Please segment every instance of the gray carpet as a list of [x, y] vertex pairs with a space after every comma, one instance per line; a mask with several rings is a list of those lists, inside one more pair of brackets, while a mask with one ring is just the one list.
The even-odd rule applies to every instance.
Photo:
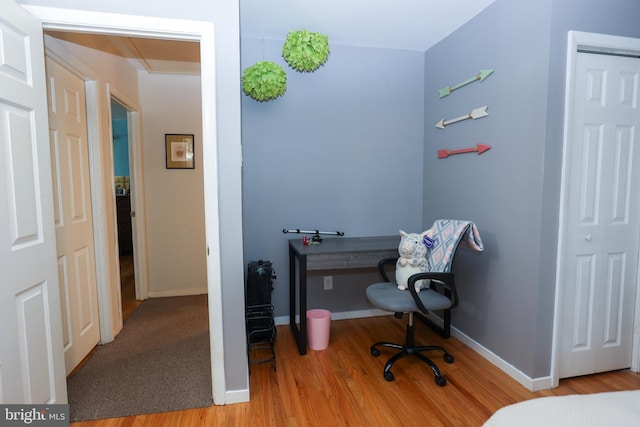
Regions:
[[78, 372], [67, 380], [71, 422], [180, 410], [213, 405], [210, 360], [207, 295], [195, 296], [156, 298], [144, 301], [126, 322], [122, 331], [113, 342], [100, 346], [94, 354]]

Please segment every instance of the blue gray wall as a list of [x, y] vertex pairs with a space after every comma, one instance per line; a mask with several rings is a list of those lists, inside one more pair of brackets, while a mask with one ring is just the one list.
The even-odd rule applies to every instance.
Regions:
[[[341, 231], [352, 237], [398, 234], [398, 229], [419, 230], [422, 222], [423, 84], [423, 52], [331, 45], [331, 53], [325, 65], [312, 73], [299, 73], [290, 68], [281, 57], [283, 40], [241, 39], [241, 64], [243, 70], [260, 60], [270, 60], [282, 65], [287, 74], [287, 92], [278, 99], [262, 103], [242, 94], [243, 183], [243, 217], [245, 261], [263, 259], [272, 260], [278, 276], [273, 296], [276, 316], [288, 316], [288, 239], [303, 236], [282, 233], [283, 228]], [[364, 291], [366, 285], [378, 279], [374, 272], [333, 272], [314, 272], [309, 283], [309, 300], [313, 305], [336, 312], [369, 308]], [[334, 291], [321, 291], [322, 274], [334, 275]]]
[[[589, 1], [545, 0], [537, 2], [497, 0], [493, 5], [425, 54], [425, 90], [424, 225], [439, 217], [464, 217], [477, 223], [487, 250], [480, 255], [460, 250], [454, 268], [462, 302], [454, 314], [454, 326], [532, 378], [546, 377], [550, 373], [562, 149], [567, 31], [576, 30], [639, 37], [637, 19], [640, 15], [640, 3], [630, 0], [609, 2]], [[474, 83], [442, 99], [437, 98], [438, 89], [464, 80], [483, 68], [495, 68], [494, 74], [482, 83]], [[440, 119], [458, 117], [482, 105], [488, 105], [489, 117], [457, 123], [442, 131], [433, 126]], [[489, 144], [493, 148], [481, 156], [468, 154], [437, 160], [435, 151], [440, 148], [454, 149], [472, 146], [478, 142]]]

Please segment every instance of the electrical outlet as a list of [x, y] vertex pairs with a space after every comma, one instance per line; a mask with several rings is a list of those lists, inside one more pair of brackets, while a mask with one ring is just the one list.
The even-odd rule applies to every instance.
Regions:
[[324, 286], [324, 290], [332, 290], [333, 288], [333, 280], [332, 276], [324, 276], [323, 280]]

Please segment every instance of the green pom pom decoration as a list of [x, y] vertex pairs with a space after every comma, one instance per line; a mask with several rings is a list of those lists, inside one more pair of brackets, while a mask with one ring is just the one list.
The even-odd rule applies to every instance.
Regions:
[[301, 72], [313, 72], [327, 61], [330, 50], [328, 42], [328, 36], [315, 32], [310, 32], [306, 30], [289, 31], [282, 50], [282, 55], [286, 62], [294, 69]]
[[245, 69], [242, 78], [242, 85], [244, 93], [254, 99], [261, 102], [273, 100], [283, 95], [286, 90], [286, 74], [284, 70], [281, 66], [270, 61], [261, 61]]

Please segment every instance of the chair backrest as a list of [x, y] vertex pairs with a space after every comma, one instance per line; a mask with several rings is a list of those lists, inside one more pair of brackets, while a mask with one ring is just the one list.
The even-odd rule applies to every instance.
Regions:
[[461, 242], [471, 249], [477, 251], [483, 251], [483, 245], [477, 228], [474, 222], [463, 220], [440, 219], [435, 221], [433, 225], [429, 230], [433, 240], [433, 244], [427, 256], [430, 271], [439, 272], [450, 272], [455, 252], [458, 246]]

